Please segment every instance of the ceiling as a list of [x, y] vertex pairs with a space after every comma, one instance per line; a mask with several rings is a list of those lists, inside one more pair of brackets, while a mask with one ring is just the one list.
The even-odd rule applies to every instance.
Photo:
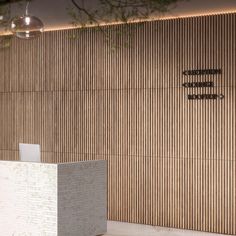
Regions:
[[[65, 28], [71, 26], [71, 20], [66, 9], [72, 5], [70, 0], [33, 0], [30, 5], [29, 9], [30, 13], [42, 19], [45, 24], [46, 29], [59, 28]], [[187, 0], [187, 1], [179, 3], [176, 8], [165, 14], [166, 17], [179, 17], [189, 15], [199, 15], [211, 13], [231, 12], [234, 11], [236, 12], [236, 0]], [[12, 8], [12, 15], [17, 14], [22, 14], [24, 11], [24, 6], [19, 7], [19, 4], [14, 4]], [[87, 0], [85, 4], [89, 4], [95, 8], [97, 0]]]

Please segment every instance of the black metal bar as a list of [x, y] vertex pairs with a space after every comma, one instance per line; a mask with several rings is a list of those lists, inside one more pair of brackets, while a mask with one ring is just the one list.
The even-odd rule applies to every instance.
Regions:
[[222, 74], [222, 69], [198, 69], [196, 70], [187, 70], [183, 71], [183, 75], [187, 76], [192, 75], [196, 76], [199, 75], [211, 75]]
[[183, 85], [183, 87], [187, 88], [202, 87], [214, 87], [214, 82], [210, 81], [212, 82], [197, 82], [185, 83], [181, 84]]
[[188, 97], [189, 100], [208, 100], [223, 99], [224, 97], [224, 95], [222, 94], [189, 94]]

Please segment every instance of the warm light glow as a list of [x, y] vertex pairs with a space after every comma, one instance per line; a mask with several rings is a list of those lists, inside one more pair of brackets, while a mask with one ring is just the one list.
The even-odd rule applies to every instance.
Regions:
[[[141, 19], [131, 20], [127, 22], [131, 24], [134, 23], [148, 22], [153, 21], [159, 21], [175, 19], [189, 18], [205, 16], [218, 15], [231, 14], [236, 13], [236, 9], [231, 11], [213, 12], [207, 12], [200, 14], [188, 14], [176, 16], [170, 16], [158, 17], [154, 17], [146, 19]], [[48, 27], [43, 30], [46, 32], [51, 31], [55, 31], [72, 29], [83, 28], [79, 26], [74, 26], [70, 25], [72, 26], [63, 26], [51, 27], [53, 28]], [[111, 22], [107, 23], [101, 23], [100, 26], [118, 25], [125, 24], [122, 22]], [[94, 27], [96, 27], [96, 25], [93, 25], [89, 24], [91, 25], [86, 25], [87, 28]]]
[[30, 17], [25, 17], [25, 21], [26, 25], [30, 25], [30, 20], [31, 22]]
[[[217, 15], [232, 14], [236, 13], [236, 8], [235, 10], [218, 12], [207, 12], [200, 14], [188, 14], [176, 16], [155, 17], [154, 17], [147, 19], [140, 19], [129, 21], [128, 23], [132, 24], [133, 23], [146, 22], [162, 20], [167, 20], [176, 19], [189, 18], [205, 16]], [[60, 26], [50, 27], [44, 28], [43, 32], [54, 31], [65, 30], [74, 29], [78, 29], [83, 27], [68, 25], [64, 25], [66, 26]], [[109, 23], [102, 23], [99, 25], [103, 26], [116, 25], [125, 24], [122, 22], [111, 22]], [[11, 35], [12, 33], [8, 31], [6, 33], [6, 31], [4, 32], [0, 32], [0, 35]], [[87, 25], [85, 26], [89, 28], [92, 27], [96, 27], [96, 25]]]
[[11, 28], [15, 28], [16, 26], [12, 21]]

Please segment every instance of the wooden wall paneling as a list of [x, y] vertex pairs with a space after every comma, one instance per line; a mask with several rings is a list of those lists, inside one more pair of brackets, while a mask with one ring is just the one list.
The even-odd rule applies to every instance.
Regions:
[[[0, 90], [1, 92], [4, 91], [5, 87], [4, 88], [5, 80], [5, 63], [1, 62], [0, 65], [1, 74], [0, 77]], [[2, 61], [2, 58], [5, 58], [5, 54], [6, 54], [5, 50], [1, 50], [0, 53], [0, 57]]]
[[[235, 22], [236, 14], [222, 14], [224, 15], [207, 16], [140, 23], [127, 25], [105, 26], [104, 29], [110, 40], [107, 41], [98, 29], [90, 28], [82, 31], [78, 29], [61, 31], [46, 32], [38, 40], [27, 42], [14, 39], [10, 49], [0, 51], [0, 131], [0, 159], [15, 160], [19, 159], [18, 146], [20, 142], [41, 144], [42, 150], [42, 158], [44, 162], [65, 162], [89, 160], [108, 160], [108, 219], [229, 234], [236, 234], [236, 210], [235, 206], [236, 192], [235, 159], [236, 149], [235, 62]], [[222, 69], [222, 75], [183, 76], [182, 70], [203, 69], [210, 68]], [[187, 94], [216, 93], [225, 95], [224, 100], [205, 100], [191, 101], [187, 99]], [[182, 82], [195, 82], [214, 81], [214, 88], [182, 88]], [[114, 49], [114, 43], [118, 43], [120, 47]], [[71, 39], [75, 35], [78, 39]]]
[[[0, 103], [1, 114], [4, 114], [4, 99], [3, 95], [5, 94], [1, 93], [0, 96], [1, 96]], [[4, 135], [4, 116], [1, 116], [0, 119], [1, 123], [0, 121], [0, 129], [3, 131], [1, 131]], [[2, 135], [1, 134], [0, 139], [1, 143], [0, 144], [1, 149], [4, 149], [4, 142], [3, 144], [4, 140], [4, 136]]]
[[34, 103], [35, 108], [34, 115], [35, 125], [34, 130], [35, 128], [36, 137], [39, 139], [35, 140], [35, 143], [40, 143], [41, 145], [42, 151], [48, 152], [52, 152], [53, 150], [53, 143], [55, 142], [53, 134], [53, 131], [55, 127], [54, 125], [53, 114], [54, 114], [53, 107], [53, 93], [51, 92], [44, 93], [40, 92], [36, 94], [35, 99], [35, 105]]

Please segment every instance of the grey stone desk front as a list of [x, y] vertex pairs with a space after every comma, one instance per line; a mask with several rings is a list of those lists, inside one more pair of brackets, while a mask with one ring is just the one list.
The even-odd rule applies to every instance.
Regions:
[[54, 164], [39, 163], [0, 161], [0, 236], [92, 236], [104, 234], [107, 228], [107, 166], [106, 161], [90, 161], [74, 163]]

